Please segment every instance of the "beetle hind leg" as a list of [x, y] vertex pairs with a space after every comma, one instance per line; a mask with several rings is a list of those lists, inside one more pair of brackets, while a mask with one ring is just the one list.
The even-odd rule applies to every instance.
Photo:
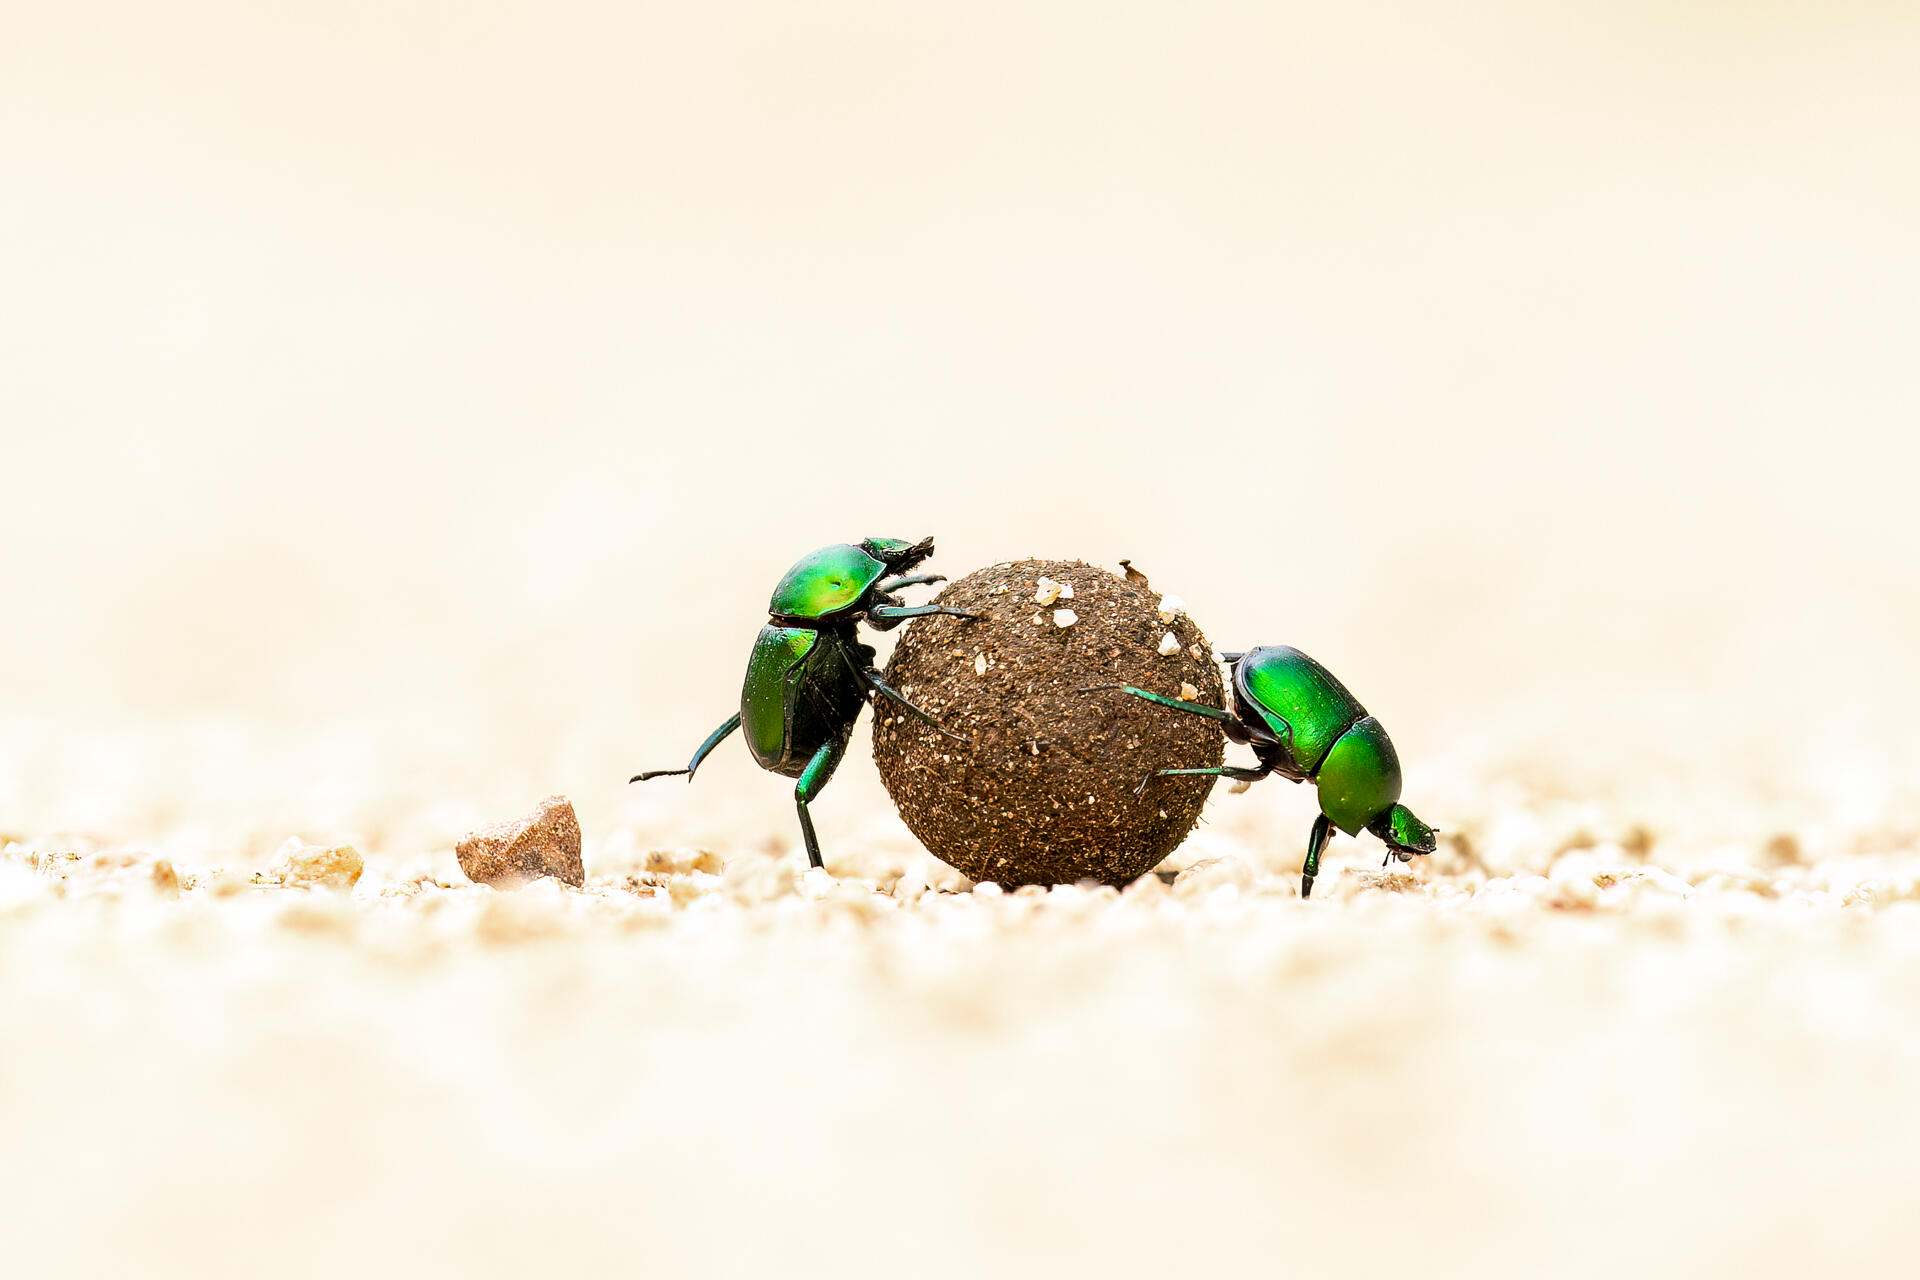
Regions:
[[1221, 708], [1168, 696], [1130, 685], [1116, 683], [1085, 686], [1075, 692], [1086, 693], [1107, 690], [1118, 690], [1161, 706], [1223, 722], [1233, 722], [1237, 718], [1231, 713]]
[[1168, 768], [1156, 770], [1145, 776], [1135, 789], [1134, 794], [1138, 796], [1144, 793], [1148, 785], [1156, 779], [1161, 777], [1192, 776], [1224, 777], [1237, 781], [1252, 782], [1267, 777], [1271, 769], [1263, 767], [1247, 767], [1223, 765], [1203, 768]]
[[666, 776], [686, 776], [690, 782], [705, 758], [723, 741], [740, 727], [742, 720], [741, 714], [736, 712], [703, 741], [686, 768], [680, 769], [647, 771], [634, 776], [629, 782], [639, 782]]

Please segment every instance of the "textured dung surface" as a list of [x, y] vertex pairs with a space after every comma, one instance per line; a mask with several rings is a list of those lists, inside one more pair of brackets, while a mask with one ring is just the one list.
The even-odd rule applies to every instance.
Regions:
[[[888, 680], [965, 741], [942, 736], [914, 718], [888, 713], [876, 718], [873, 744], [880, 774], [909, 828], [933, 854], [974, 879], [1013, 884], [1132, 880], [1166, 858], [1194, 826], [1214, 779], [1161, 779], [1136, 798], [1136, 784], [1154, 768], [1215, 766], [1222, 761], [1224, 739], [1213, 721], [1159, 707], [1116, 691], [1080, 693], [1089, 684], [1128, 683], [1176, 697], [1187, 682], [1200, 690], [1199, 701], [1220, 706], [1224, 690], [1207, 639], [1185, 615], [1165, 624], [1155, 613], [1161, 596], [1141, 582], [1077, 561], [1029, 560], [983, 568], [949, 585], [939, 600], [983, 616], [977, 622], [938, 616], [913, 622], [888, 664]], [[1036, 582], [1043, 576], [1073, 586], [1073, 598], [1036, 604]], [[1181, 643], [1178, 653], [1163, 656], [1157, 648], [1170, 630]], [[1071, 627], [1056, 626], [1053, 614], [1064, 607], [1078, 616]]]

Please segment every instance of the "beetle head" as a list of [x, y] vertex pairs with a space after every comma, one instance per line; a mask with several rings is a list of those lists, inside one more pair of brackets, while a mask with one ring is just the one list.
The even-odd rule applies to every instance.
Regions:
[[1418, 818], [1406, 806], [1396, 803], [1368, 824], [1368, 828], [1396, 852], [1415, 854], [1430, 854], [1437, 848], [1437, 832]]
[[885, 538], [868, 538], [859, 545], [864, 551], [896, 572], [904, 571], [913, 568], [933, 554], [934, 539], [930, 536], [912, 544], [904, 540]]

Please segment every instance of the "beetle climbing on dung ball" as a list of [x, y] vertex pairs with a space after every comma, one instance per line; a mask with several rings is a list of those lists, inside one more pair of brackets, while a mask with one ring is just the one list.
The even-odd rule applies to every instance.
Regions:
[[686, 768], [643, 772], [629, 780], [637, 782], [668, 776], [693, 777], [706, 757], [732, 733], [744, 727], [749, 748], [760, 768], [796, 779], [795, 800], [809, 863], [820, 868], [823, 862], [809, 807], [839, 766], [860, 713], [869, 698], [884, 697], [945, 734], [936, 720], [887, 683], [874, 667], [875, 651], [857, 638], [860, 623], [885, 632], [917, 616], [946, 615], [969, 619], [974, 615], [940, 604], [907, 605], [895, 592], [906, 587], [944, 582], [943, 575], [911, 572], [933, 554], [932, 537], [916, 542], [881, 537], [820, 548], [797, 561], [775, 587], [768, 605], [769, 619], [754, 642], [742, 688], [740, 708], [701, 743]]
[[1311, 828], [1302, 874], [1302, 898], [1310, 896], [1321, 854], [1337, 830], [1356, 837], [1363, 828], [1379, 837], [1400, 861], [1435, 851], [1437, 833], [1399, 802], [1403, 780], [1397, 753], [1384, 728], [1330, 671], [1301, 651], [1287, 646], [1265, 646], [1240, 654], [1220, 655], [1231, 666], [1233, 711], [1164, 695], [1131, 685], [1090, 686], [1082, 692], [1113, 688], [1156, 704], [1218, 721], [1228, 739], [1253, 749], [1257, 767], [1163, 768], [1141, 779], [1141, 791], [1159, 778], [1186, 776], [1224, 777], [1250, 783], [1274, 773], [1295, 782], [1314, 781], [1321, 811]]

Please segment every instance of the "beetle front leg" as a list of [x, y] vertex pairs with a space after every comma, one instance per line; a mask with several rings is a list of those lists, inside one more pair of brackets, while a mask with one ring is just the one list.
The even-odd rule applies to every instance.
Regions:
[[874, 606], [867, 611], [868, 622], [879, 630], [888, 630], [902, 622], [913, 618], [934, 615], [948, 615], [970, 620], [977, 620], [979, 615], [944, 605], [934, 604], [907, 606], [882, 604]]
[[909, 586], [934, 584], [949, 581], [944, 574], [924, 574], [904, 575], [885, 578], [875, 585], [875, 590], [882, 593], [891, 592]]
[[1302, 899], [1310, 897], [1311, 889], [1317, 875], [1320, 855], [1330, 841], [1333, 830], [1331, 820], [1322, 813], [1315, 821], [1311, 830], [1302, 876]]
[[741, 714], [736, 712], [704, 741], [696, 751], [686, 769], [650, 771], [636, 775], [630, 779], [630, 783], [648, 780], [659, 777], [686, 775], [690, 783], [702, 761], [726, 738], [740, 727], [742, 720]]
[[796, 782], [794, 796], [810, 866], [819, 868], [824, 866], [816, 833], [810, 816], [809, 802], [816, 797], [833, 775], [845, 753], [847, 742], [845, 736], [825, 742], [814, 754]]

